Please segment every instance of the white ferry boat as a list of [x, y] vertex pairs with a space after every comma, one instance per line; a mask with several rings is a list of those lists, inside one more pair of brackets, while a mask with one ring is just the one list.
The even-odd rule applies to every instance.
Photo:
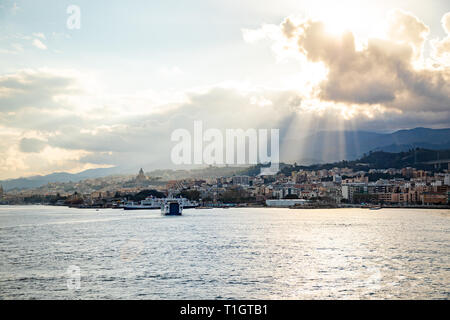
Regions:
[[128, 201], [123, 207], [124, 210], [144, 210], [161, 209], [163, 205], [164, 205], [169, 201], [176, 201], [184, 208], [194, 208], [200, 205], [195, 201], [191, 201], [185, 198], [177, 198], [171, 197], [163, 198], [147, 197], [147, 198], [138, 202]]
[[161, 213], [162, 215], [171, 216], [175, 215], [176, 216], [182, 215], [183, 206], [182, 203], [182, 199], [170, 199], [166, 198], [162, 206], [161, 207]]

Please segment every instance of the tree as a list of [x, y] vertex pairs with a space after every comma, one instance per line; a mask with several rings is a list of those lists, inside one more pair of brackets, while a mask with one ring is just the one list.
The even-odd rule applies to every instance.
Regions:
[[376, 194], [359, 194], [355, 193], [353, 196], [353, 202], [356, 203], [366, 203], [377, 202], [378, 200], [378, 198]]
[[150, 189], [152, 190], [143, 190], [138, 193], [134, 195], [127, 195], [127, 198], [130, 200], [135, 201], [139, 201], [143, 200], [148, 197], [152, 196], [158, 198], [164, 198], [165, 196], [164, 194], [156, 190]]
[[198, 201], [200, 198], [200, 192], [197, 190], [182, 190], [180, 194], [183, 197], [188, 199], [192, 201]]

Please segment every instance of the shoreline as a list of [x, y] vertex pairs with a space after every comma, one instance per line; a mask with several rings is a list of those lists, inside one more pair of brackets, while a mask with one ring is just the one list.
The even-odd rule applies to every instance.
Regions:
[[[209, 207], [205, 206], [190, 208], [189, 209], [203, 210], [214, 209], [234, 209], [239, 208], [278, 209], [291, 209], [295, 210], [318, 209], [370, 209], [370, 207], [359, 205], [333, 206], [276, 206], [254, 205], [238, 205], [234, 206], [221, 206]], [[72, 206], [62, 205], [42, 204], [38, 203], [36, 204], [0, 204], [0, 207], [5, 206], [12, 206], [10, 207], [19, 206], [39, 206], [62, 207], [78, 209], [107, 209], [124, 210], [123, 208], [115, 207], [107, 207], [85, 206]], [[406, 206], [382, 205], [379, 209], [450, 209], [450, 205], [416, 205]], [[143, 209], [146, 210], [158, 210], [159, 208], [153, 209]]]

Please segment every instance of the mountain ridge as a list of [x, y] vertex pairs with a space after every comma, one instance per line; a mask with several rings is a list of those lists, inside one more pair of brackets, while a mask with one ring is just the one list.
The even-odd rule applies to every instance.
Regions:
[[[351, 161], [359, 158], [372, 151], [399, 152], [404, 152], [414, 148], [418, 148], [434, 150], [443, 150], [450, 149], [450, 128], [435, 129], [420, 127], [415, 128], [398, 130], [391, 133], [382, 133], [366, 131], [321, 131], [301, 139], [286, 139], [283, 143], [289, 142], [288, 151], [300, 149], [303, 156], [286, 154], [285, 150], [281, 149], [280, 162], [298, 163], [304, 165], [335, 162], [343, 160]], [[135, 168], [110, 167], [112, 168], [105, 168], [90, 169], [74, 174], [63, 172], [55, 172], [47, 175], [17, 178], [0, 181], [6, 191], [14, 189], [26, 189], [35, 188], [53, 182], [76, 182], [86, 179], [104, 177], [115, 174], [133, 174]], [[299, 147], [293, 149], [292, 144]]]
[[[285, 162], [287, 158], [291, 162], [300, 160], [303, 158], [315, 159], [319, 163], [335, 162], [342, 160], [353, 160], [358, 158], [371, 151], [382, 151], [399, 152], [406, 151], [412, 148], [422, 148], [434, 150], [440, 150], [449, 149], [450, 145], [450, 128], [436, 129], [419, 127], [411, 129], [404, 129], [388, 133], [382, 133], [366, 131], [320, 131], [301, 139], [289, 139], [288, 148], [282, 148], [280, 158]], [[292, 145], [298, 145], [300, 148], [292, 148]], [[304, 162], [303, 164], [312, 164]]]

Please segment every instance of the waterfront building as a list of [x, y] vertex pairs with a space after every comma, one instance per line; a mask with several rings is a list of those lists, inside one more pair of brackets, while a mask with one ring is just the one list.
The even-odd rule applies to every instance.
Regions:
[[446, 194], [431, 192], [426, 192], [421, 195], [422, 204], [447, 204], [448, 202], [448, 195]]
[[342, 197], [350, 202], [353, 202], [355, 193], [356, 194], [367, 194], [368, 187], [366, 183], [345, 183], [347, 184], [342, 184]]
[[303, 205], [307, 203], [308, 201], [304, 199], [276, 199], [272, 200], [266, 200], [266, 205], [270, 207], [290, 207], [296, 205]]

